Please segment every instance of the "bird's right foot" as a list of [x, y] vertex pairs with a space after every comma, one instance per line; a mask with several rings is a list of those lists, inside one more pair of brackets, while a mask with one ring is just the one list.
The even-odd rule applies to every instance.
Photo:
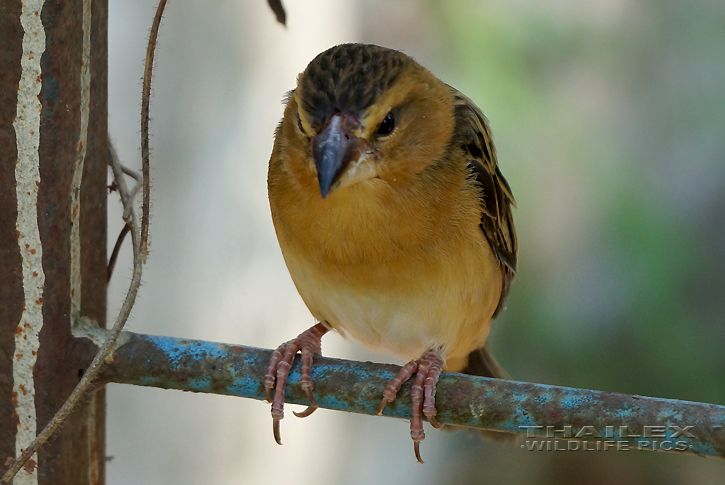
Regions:
[[[280, 421], [284, 416], [284, 402], [286, 383], [292, 363], [297, 353], [301, 351], [301, 375], [300, 379], [301, 385], [311, 403], [309, 407], [303, 412], [294, 414], [299, 417], [307, 417], [317, 409], [318, 405], [312, 393], [313, 386], [311, 375], [311, 367], [314, 354], [321, 355], [321, 337], [330, 330], [320, 322], [301, 334], [296, 338], [279, 346], [272, 354], [264, 380], [267, 401], [272, 403], [271, 412], [273, 419], [273, 433], [276, 442], [281, 445], [280, 428]], [[271, 397], [274, 388], [274, 398]]]

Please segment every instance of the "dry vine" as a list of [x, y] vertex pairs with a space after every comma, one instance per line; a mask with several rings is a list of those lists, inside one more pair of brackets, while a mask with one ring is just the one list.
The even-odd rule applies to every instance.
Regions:
[[[99, 349], [93, 360], [76, 387], [60, 409], [30, 445], [15, 459], [8, 459], [9, 470], [2, 476], [1, 485], [8, 485], [18, 472], [66, 420], [82, 397], [92, 389], [93, 382], [98, 375], [103, 364], [112, 352], [114, 344], [121, 332], [131, 312], [141, 283], [142, 267], [148, 257], [148, 242], [150, 211], [149, 116], [150, 106], [150, 97], [153, 62], [161, 19], [164, 12], [167, 0], [161, 0], [158, 6], [149, 37], [146, 56], [142, 93], [141, 130], [142, 172], [140, 176], [134, 171], [122, 165], [109, 138], [108, 151], [109, 161], [124, 209], [123, 218], [125, 225], [118, 237], [108, 264], [108, 278], [110, 279], [121, 246], [127, 234], [131, 232], [133, 252], [133, 275], [128, 292], [110, 334]], [[267, 0], [278, 21], [284, 25], [286, 21], [286, 14], [280, 0]], [[143, 189], [142, 216], [140, 231], [134, 209], [134, 199], [141, 185]], [[135, 186], [129, 191], [123, 174], [133, 177], [136, 181]]]

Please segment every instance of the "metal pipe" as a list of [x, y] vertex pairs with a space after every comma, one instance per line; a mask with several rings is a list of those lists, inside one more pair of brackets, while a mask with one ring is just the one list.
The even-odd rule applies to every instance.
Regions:
[[[438, 384], [436, 398], [439, 422], [453, 425], [524, 434], [527, 440], [520, 446], [532, 449], [633, 449], [690, 453], [706, 456], [725, 457], [725, 406], [479, 377], [444, 372]], [[263, 400], [265, 395], [262, 381], [272, 350], [194, 340], [136, 334], [125, 331], [102, 377], [103, 383], [110, 382], [235, 396]], [[322, 408], [375, 415], [385, 386], [398, 372], [399, 366], [316, 357], [312, 370], [315, 397]], [[410, 419], [410, 381], [402, 389], [397, 399], [385, 408], [384, 416]], [[299, 357], [293, 365], [287, 387], [286, 403], [309, 404], [299, 384], [300, 366]], [[103, 338], [104, 329], [93, 329], [95, 340]]]

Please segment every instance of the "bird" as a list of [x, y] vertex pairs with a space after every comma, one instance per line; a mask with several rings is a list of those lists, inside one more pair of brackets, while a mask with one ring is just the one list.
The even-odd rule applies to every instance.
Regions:
[[412, 58], [397, 50], [370, 44], [351, 43], [334, 46], [316, 56], [298, 77], [296, 87], [286, 95], [283, 117], [276, 129], [268, 174], [268, 193], [272, 219], [284, 261], [302, 299], [318, 323], [272, 353], [264, 380], [267, 399], [272, 405], [274, 439], [281, 445], [279, 425], [284, 415], [284, 392], [289, 370], [298, 351], [301, 355], [301, 385], [311, 405], [297, 416], [309, 416], [318, 406], [312, 392], [311, 366], [315, 355], [321, 355], [321, 337], [332, 330], [373, 350], [392, 354], [407, 363], [382, 392], [379, 413], [393, 400], [403, 383], [413, 377], [411, 433], [416, 458], [421, 464], [420, 443], [424, 438], [423, 415], [436, 428], [435, 387], [442, 370], [508, 379], [486, 344], [492, 319], [502, 311], [517, 269], [518, 245], [511, 209], [517, 206], [510, 187], [500, 170], [488, 120], [471, 99], [439, 79]]

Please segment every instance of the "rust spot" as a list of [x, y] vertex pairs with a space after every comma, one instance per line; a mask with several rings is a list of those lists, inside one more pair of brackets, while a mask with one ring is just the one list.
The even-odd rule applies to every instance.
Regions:
[[39, 186], [39, 181], [36, 180], [35, 182], [36, 186]]
[[37, 356], [37, 351], [34, 350], [32, 351], [31, 352], [33, 356]]
[[15, 232], [17, 240], [18, 239], [21, 237], [21, 234], [16, 228]]
[[33, 273], [33, 277], [37, 277], [38, 275], [38, 274], [35, 270]]
[[11, 400], [15, 409], [16, 408], [18, 407], [17, 393], [13, 390], [11, 394]]
[[32, 329], [31, 325], [29, 323], [25, 322], [23, 326], [23, 327], [28, 329]]
[[36, 82], [40, 83], [41, 81], [41, 76], [39, 75], [37, 76], [36, 77]]
[[30, 252], [33, 256], [34, 255], [36, 254], [36, 250], [34, 249], [30, 249], [29, 253]]
[[[16, 360], [19, 360], [23, 358], [24, 356], [24, 354], [20, 353], [21, 354], [16, 354]], [[26, 338], [26, 336], [23, 337]]]
[[29, 459], [23, 467], [25, 471], [29, 474], [31, 474], [35, 468], [37, 464], [33, 459]]
[[22, 391], [23, 395], [27, 395], [27, 388], [22, 384], [21, 384], [18, 386], [21, 391]]
[[73, 208], [72, 215], [74, 218], [77, 217], [78, 211], [78, 206], [76, 206]]
[[558, 421], [564, 413], [562, 408], [558, 406], [554, 405], [554, 406], [547, 407], [545, 413], [548, 418], [553, 421]]
[[16, 335], [19, 335], [23, 330], [21, 326], [19, 324], [14, 331], [15, 336]]
[[34, 302], [38, 305], [42, 305], [43, 301], [43, 298], [41, 297]]

